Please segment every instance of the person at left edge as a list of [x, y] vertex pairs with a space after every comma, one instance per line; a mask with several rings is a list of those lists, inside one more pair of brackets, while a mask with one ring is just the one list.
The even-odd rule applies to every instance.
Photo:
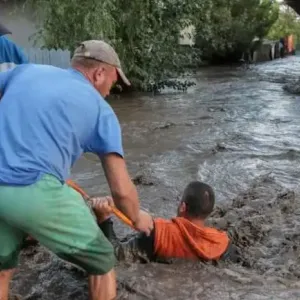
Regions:
[[10, 34], [11, 34], [11, 31], [5, 26], [1, 23], [0, 24], [0, 72], [6, 71], [13, 68], [17, 65], [28, 63], [28, 60], [21, 48], [12, 41], [8, 39], [5, 35]]

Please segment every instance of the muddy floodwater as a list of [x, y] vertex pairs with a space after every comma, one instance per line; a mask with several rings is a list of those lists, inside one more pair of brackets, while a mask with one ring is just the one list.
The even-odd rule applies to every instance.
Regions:
[[[123, 139], [129, 170], [138, 188], [142, 206], [156, 216], [170, 217], [174, 215], [181, 191], [189, 181], [197, 179], [209, 183], [216, 191], [217, 207], [209, 221], [213, 225], [231, 232], [232, 237], [242, 254], [242, 260], [239, 264], [221, 263], [217, 265], [177, 261], [172, 264], [122, 264], [117, 266], [118, 278], [118, 299], [140, 300], [147, 299], [192, 299], [206, 300], [210, 299], [235, 300], [300, 299], [300, 198], [298, 185], [300, 174], [300, 97], [289, 94], [282, 89], [283, 84], [300, 76], [300, 57], [296, 56], [259, 65], [246, 69], [238, 67], [216, 67], [203, 69], [191, 77], [197, 84], [185, 93], [167, 91], [160, 96], [144, 95], [116, 98], [110, 101], [120, 120], [123, 130]], [[87, 300], [86, 275], [74, 267], [63, 263], [42, 248], [27, 248], [22, 254], [19, 271], [13, 280], [13, 292], [29, 300]], [[91, 194], [105, 195], [108, 191], [100, 163], [82, 158], [73, 169], [73, 178]], [[117, 233], [121, 236], [131, 233], [129, 229], [116, 222]]]

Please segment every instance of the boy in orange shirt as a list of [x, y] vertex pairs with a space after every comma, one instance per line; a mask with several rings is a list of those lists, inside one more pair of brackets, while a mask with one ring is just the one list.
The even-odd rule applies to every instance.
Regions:
[[[213, 190], [209, 185], [196, 181], [188, 184], [184, 191], [182, 199], [178, 207], [177, 217], [175, 217], [170, 220], [159, 218], [153, 218], [154, 228], [149, 236], [142, 233], [136, 235], [123, 242], [118, 240], [113, 229], [113, 223], [110, 217], [112, 212], [111, 208], [113, 201], [110, 197], [100, 198], [92, 198], [92, 207], [97, 218], [99, 226], [106, 236], [111, 242], [115, 249], [115, 253], [118, 260], [126, 260], [146, 262], [153, 261], [163, 261], [174, 258], [178, 258], [211, 261], [222, 260], [229, 259], [233, 261], [238, 261], [238, 255], [236, 247], [232, 245], [228, 236], [225, 232], [205, 226], [205, 221], [213, 210], [215, 202], [215, 198]], [[140, 211], [141, 214], [147, 214], [146, 212]]]

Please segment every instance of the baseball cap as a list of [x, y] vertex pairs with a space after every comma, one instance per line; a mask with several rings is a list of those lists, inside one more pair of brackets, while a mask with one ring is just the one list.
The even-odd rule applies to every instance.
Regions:
[[115, 67], [119, 75], [123, 82], [127, 85], [131, 85], [130, 81], [128, 80], [121, 67], [121, 63], [119, 58], [115, 50], [110, 45], [103, 41], [99, 40], [89, 40], [81, 43], [75, 50], [73, 57], [83, 57], [100, 61]]
[[11, 34], [11, 33], [4, 25], [0, 23], [0, 36], [7, 34]]

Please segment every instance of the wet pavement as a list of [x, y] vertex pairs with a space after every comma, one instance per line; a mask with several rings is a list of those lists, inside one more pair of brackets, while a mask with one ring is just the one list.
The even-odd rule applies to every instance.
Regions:
[[[166, 91], [158, 96], [137, 94], [128, 98], [113, 98], [110, 102], [117, 114], [122, 125], [124, 146], [129, 169], [137, 185], [143, 207], [156, 216], [170, 217], [175, 214], [178, 198], [187, 182], [195, 179], [205, 181], [215, 188], [218, 206], [210, 221], [214, 225], [233, 232], [233, 239], [243, 252], [242, 264], [221, 264], [217, 266], [177, 262], [173, 265], [121, 265], [117, 268], [119, 276], [119, 299], [300, 299], [300, 274], [297, 267], [300, 262], [300, 198], [298, 194], [300, 147], [300, 97], [285, 92], [282, 88], [283, 84], [300, 76], [300, 56], [283, 59], [254, 66], [249, 69], [232, 67], [217, 67], [205, 68], [190, 77], [197, 84], [185, 93]], [[23, 254], [21, 268], [14, 281], [14, 290], [29, 299], [73, 299], [86, 299], [85, 275], [72, 267], [66, 265], [42, 249], [30, 249]], [[109, 192], [99, 162], [82, 158], [73, 169], [73, 178], [91, 194], [105, 195]], [[131, 231], [117, 223], [117, 233], [122, 236]]]

